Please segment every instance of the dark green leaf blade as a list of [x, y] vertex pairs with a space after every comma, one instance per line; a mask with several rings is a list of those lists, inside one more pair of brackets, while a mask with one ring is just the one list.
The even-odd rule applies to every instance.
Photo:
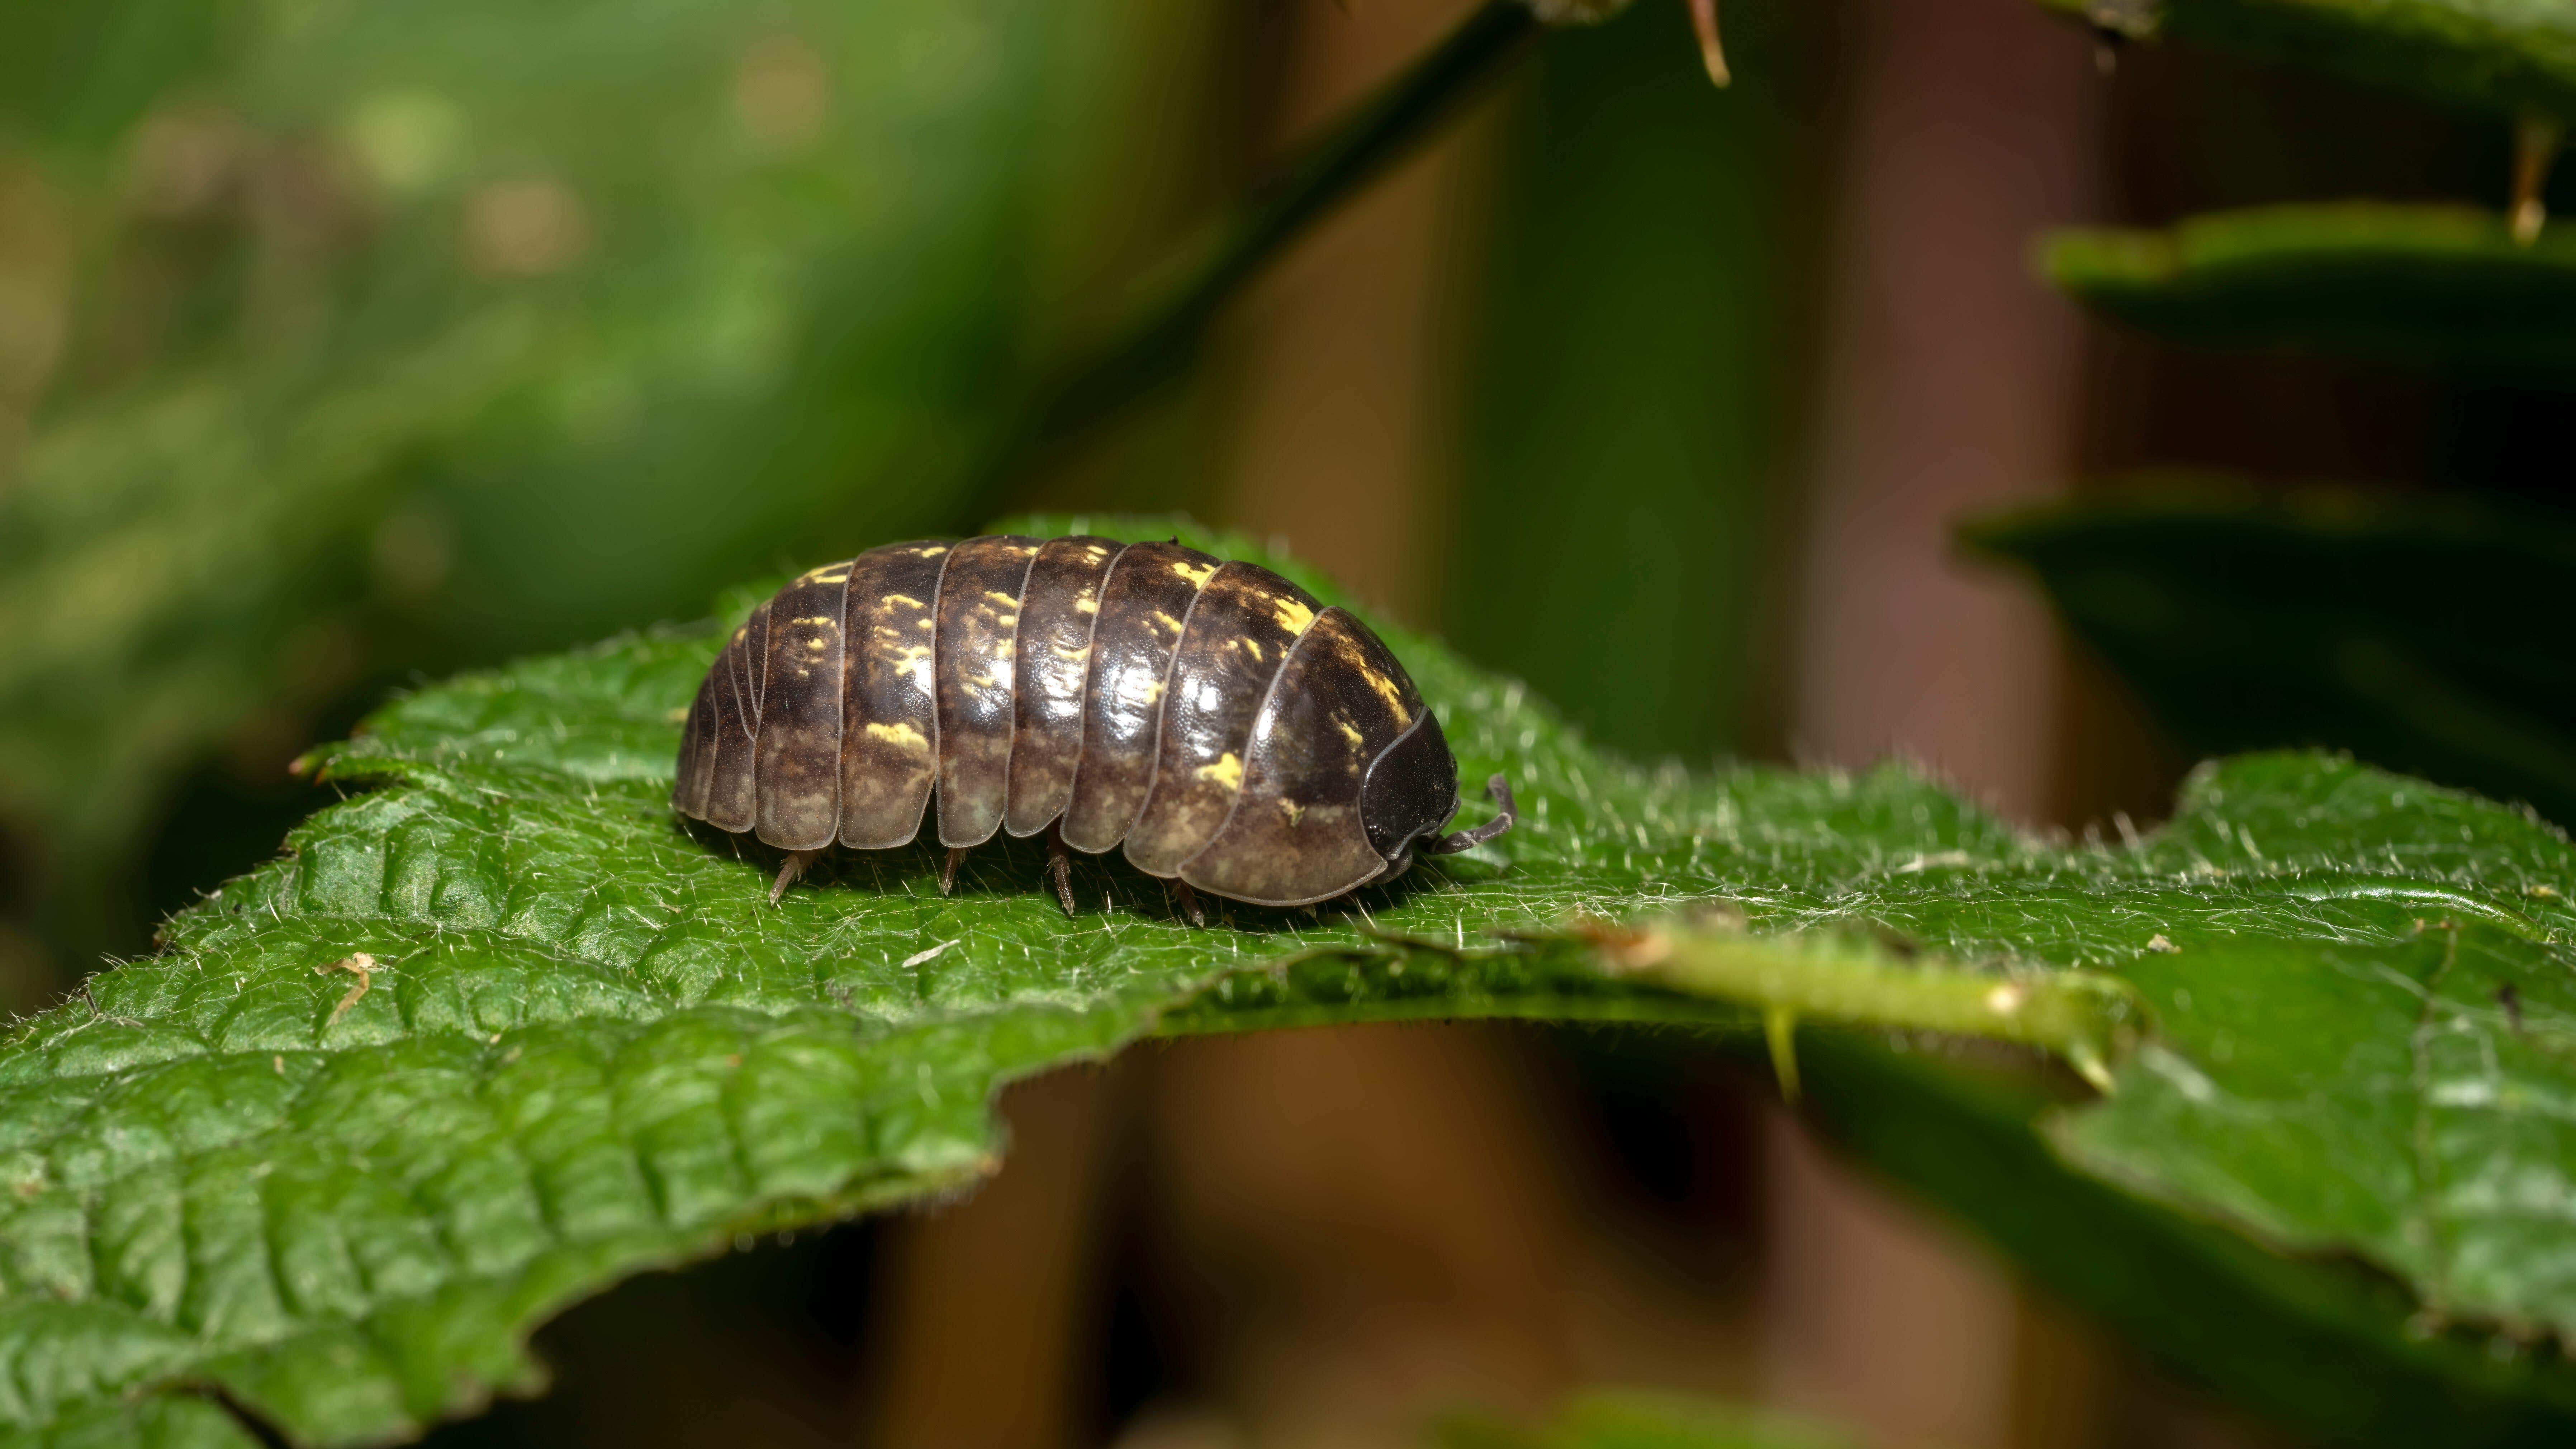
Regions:
[[2166, 36], [2333, 74], [2351, 80], [2406, 92], [2443, 105], [2520, 116], [2576, 119], [2576, 14], [2553, 0], [2042, 0], [2043, 4], [2115, 36], [2135, 38]]
[[2375, 763], [2535, 805], [2556, 820], [2576, 819], [2576, 654], [2556, 620], [2576, 585], [2576, 521], [2477, 501], [2318, 487], [2263, 488], [2222, 476], [2177, 474], [2141, 479], [2115, 491], [1973, 521], [1962, 533], [1969, 548], [2032, 573], [2071, 632], [2108, 660], [2188, 746], [2209, 752], [2308, 744], [2352, 750]]
[[2054, 284], [2105, 317], [2169, 341], [2196, 347], [2280, 351], [2559, 382], [2576, 379], [2576, 235], [2553, 227], [2531, 245], [2516, 244], [2500, 214], [2466, 207], [2349, 202], [2279, 206], [2191, 217], [2164, 231], [2080, 229], [2057, 232], [2042, 245], [2041, 267]]

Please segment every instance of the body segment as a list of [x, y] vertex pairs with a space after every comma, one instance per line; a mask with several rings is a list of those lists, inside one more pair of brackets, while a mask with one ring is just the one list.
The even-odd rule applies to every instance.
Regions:
[[760, 838], [790, 849], [818, 849], [831, 844], [838, 830], [844, 649], [842, 627], [848, 564], [812, 570], [775, 595], [769, 610], [762, 699], [754, 750], [756, 825]]
[[737, 832], [753, 829], [756, 822], [754, 747], [759, 718], [759, 682], [766, 665], [767, 622], [771, 605], [765, 601], [734, 634], [720, 653], [701, 689], [696, 713], [704, 713], [710, 724], [697, 743], [703, 758], [696, 762], [682, 760], [681, 779], [699, 778], [701, 793], [695, 808], [683, 804], [682, 809], [721, 828]]
[[1034, 538], [978, 538], [958, 545], [950, 554], [941, 582], [934, 627], [934, 688], [939, 744], [937, 766], [938, 834], [941, 844], [954, 848], [982, 844], [1002, 824], [1015, 725], [1015, 646], [1021, 596], [1038, 543]]
[[1124, 549], [1108, 574], [1093, 635], [1085, 689], [1082, 745], [1071, 797], [1059, 827], [1066, 845], [1097, 854], [1117, 847], [1137, 819], [1152, 786], [1167, 681], [1177, 645], [1201, 588], [1215, 575], [1221, 561], [1174, 543], [1138, 543]]
[[935, 783], [937, 720], [933, 695], [935, 619], [932, 609], [949, 549], [946, 544], [906, 544], [872, 550], [853, 561], [847, 588], [844, 711], [840, 759], [841, 799], [839, 843], [855, 848], [888, 848], [913, 840]]
[[1229, 561], [1216, 572], [1198, 598], [1171, 664], [1162, 711], [1151, 792], [1123, 842], [1127, 859], [1149, 874], [1172, 877], [1216, 835], [1244, 786], [1246, 753], [1271, 685], [1321, 607], [1301, 589], [1263, 568]]
[[1101, 538], [1077, 536], [1046, 542], [1034, 557], [1022, 600], [1016, 652], [1015, 733], [1004, 825], [1011, 835], [1025, 837], [1045, 829], [1060, 816], [1069, 800], [1082, 741], [1083, 703], [1093, 631], [1105, 578], [1123, 545]]

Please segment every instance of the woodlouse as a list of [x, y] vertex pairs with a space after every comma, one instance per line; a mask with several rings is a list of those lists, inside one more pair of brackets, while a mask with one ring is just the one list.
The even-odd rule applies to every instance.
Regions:
[[1502, 775], [1488, 783], [1500, 813], [1472, 831], [1440, 833], [1458, 807], [1457, 766], [1438, 724], [1398, 660], [1360, 620], [1264, 568], [1169, 543], [992, 536], [890, 545], [803, 574], [757, 608], [716, 657], [686, 719], [672, 801], [682, 814], [786, 850], [773, 901], [832, 843], [870, 850], [911, 844], [935, 795], [946, 891], [965, 852], [996, 835], [1047, 835], [1053, 889], [1068, 915], [1074, 911], [1067, 851], [1123, 851], [1145, 873], [1173, 882], [1187, 916], [1202, 919], [1192, 888], [1260, 906], [1305, 906], [1402, 873], [1417, 855], [1461, 852], [1510, 829], [1516, 814]]

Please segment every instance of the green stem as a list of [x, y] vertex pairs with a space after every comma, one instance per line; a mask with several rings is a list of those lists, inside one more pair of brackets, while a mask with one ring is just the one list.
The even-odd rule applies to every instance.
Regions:
[[1132, 400], [1183, 362], [1222, 302], [1313, 221], [1353, 194], [1427, 137], [1530, 36], [1538, 24], [1525, 0], [1488, 0], [1428, 55], [1333, 123], [1231, 212], [1213, 220], [1152, 272], [1139, 297], [1092, 343], [1041, 374], [1039, 382], [1023, 393], [971, 480], [970, 497], [978, 524], [1007, 510], [1020, 480], [1035, 457]]
[[[2137, 1020], [2134, 992], [2120, 979], [2082, 971], [2061, 971], [2018, 977], [1968, 971], [1932, 958], [1909, 959], [1860, 937], [1823, 933], [1764, 936], [1692, 927], [1661, 928], [1607, 944], [1606, 953], [1620, 973], [1694, 994], [1740, 1002], [1763, 1010], [1776, 1057], [1786, 1056], [1786, 1026], [1805, 1017], [2000, 1039], [2052, 1051], [2103, 1091], [2110, 1088], [2108, 1063]], [[1794, 1066], [1783, 1069], [1784, 1087], [1794, 1091]]]
[[1758, 934], [1721, 915], [1657, 917], [1628, 927], [1592, 923], [1512, 937], [1518, 948], [1453, 950], [1447, 944], [1389, 940], [1372, 950], [1334, 950], [1217, 977], [1187, 1003], [1161, 1015], [1155, 1031], [1163, 1035], [1368, 1022], [1483, 1019], [1742, 1025], [1748, 1011], [1760, 1025], [1785, 1098], [1799, 1092], [1797, 1029], [1815, 1021], [2009, 1041], [2055, 1054], [2101, 1091], [2112, 1091], [2111, 1065], [2151, 1025], [2137, 990], [2121, 977], [2073, 968], [2006, 974], [1927, 953], [1905, 951], [1869, 934], [1831, 929]]

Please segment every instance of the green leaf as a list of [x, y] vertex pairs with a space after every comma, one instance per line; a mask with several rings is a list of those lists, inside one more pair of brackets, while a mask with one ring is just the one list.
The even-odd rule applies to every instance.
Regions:
[[1976, 520], [1962, 532], [1968, 547], [2030, 571], [2072, 633], [2112, 663], [2184, 742], [2205, 751], [2313, 744], [2353, 750], [2372, 762], [2533, 804], [2555, 820], [2576, 820], [2576, 651], [2556, 622], [2576, 585], [2576, 523], [2557, 515], [2462, 499], [2318, 487], [2262, 488], [2226, 476], [2181, 474], [2138, 480], [2118, 490]]
[[1850, 1033], [1813, 1033], [1801, 1049], [1805, 1110], [1833, 1141], [1918, 1200], [1979, 1236], [2055, 1298], [2107, 1325], [2172, 1370], [2317, 1442], [2350, 1445], [2557, 1445], [2576, 1421], [2576, 1379], [2561, 1361], [2514, 1343], [2434, 1331], [2402, 1284], [2355, 1261], [2290, 1257], [2223, 1225], [2170, 1211], [2070, 1167], [2029, 1124], [2062, 1103], [2065, 1094], [2023, 1073], [1919, 1051], [1894, 1051]]
[[1444, 1426], [1437, 1442], [1445, 1449], [1839, 1449], [1852, 1441], [1794, 1421], [1676, 1395], [1624, 1390], [1595, 1390], [1569, 1398], [1546, 1425], [1527, 1430], [1483, 1421], [1464, 1421]]
[[2271, 350], [2565, 382], [2576, 374], [2576, 231], [2551, 227], [2532, 245], [2517, 244], [2499, 214], [2467, 207], [2347, 202], [2277, 206], [2192, 217], [2165, 231], [2079, 229], [2056, 232], [2043, 245], [2040, 262], [2050, 281], [2105, 317], [2168, 340], [2195, 347]]
[[2556, 0], [2042, 0], [2043, 4], [2115, 37], [2169, 37], [2244, 53], [2413, 94], [2444, 106], [2576, 120], [2576, 13]]
[[2557, 1046], [2576, 1017], [2576, 984], [2565, 963], [2576, 863], [2563, 834], [2538, 819], [2377, 771], [2285, 754], [2249, 757], [2193, 777], [2173, 824], [2139, 853], [2176, 897], [2195, 876], [2266, 878], [2255, 917], [2196, 911], [2159, 923], [2154, 892], [2121, 901], [2158, 929], [2123, 971], [2156, 1008], [2162, 1036], [2120, 1072], [2117, 1095], [2054, 1123], [2058, 1140], [2077, 1164], [2297, 1250], [2353, 1250], [2405, 1277], [2433, 1320], [2462, 1315], [2497, 1321], [2517, 1340], [2576, 1322], [2576, 1243], [2566, 1177], [2575, 1159], [2553, 1112], [2570, 1062]]
[[[540, 1380], [525, 1334], [565, 1303], [645, 1268], [720, 1251], [744, 1236], [955, 1188], [996, 1160], [992, 1092], [1012, 1078], [1112, 1051], [1150, 1032], [1455, 1015], [1747, 1026], [1782, 1009], [1888, 1024], [1980, 1028], [2064, 1048], [2134, 1017], [2126, 977], [2164, 1026], [2116, 1075], [2118, 1094], [2052, 1127], [2073, 1161], [2193, 1212], [2224, 1215], [2270, 1242], [2363, 1255], [2466, 1324], [2454, 1358], [2505, 1365], [2455, 1391], [2543, 1414], [2558, 1368], [2533, 1357], [2483, 1359], [2487, 1318], [2518, 1329], [2576, 1322], [2576, 1292], [2551, 1251], [2570, 1161], [2537, 1108], [2567, 1097], [2571, 1068], [2543, 1047], [2576, 1020], [2564, 939], [2576, 850], [2516, 812], [2307, 755], [2242, 760], [2198, 777], [2173, 827], [2131, 847], [2029, 839], [1905, 770], [1807, 775], [1747, 767], [1703, 778], [1602, 757], [1509, 683], [1391, 630], [1471, 777], [1503, 769], [1520, 790], [1522, 827], [1411, 879], [1308, 914], [1222, 908], [1205, 932], [1178, 923], [1153, 883], [1109, 863], [1078, 873], [1088, 903], [1069, 923], [1038, 888], [1040, 852], [1017, 845], [980, 852], [953, 898], [925, 847], [828, 863], [776, 908], [764, 850], [677, 827], [665, 803], [677, 718], [722, 633], [673, 630], [437, 685], [381, 711], [357, 739], [323, 753], [331, 778], [371, 789], [323, 810], [291, 837], [287, 857], [229, 885], [168, 923], [165, 949], [105, 973], [0, 1044], [0, 1423], [40, 1436], [94, 1421], [117, 1443], [153, 1393], [212, 1387], [301, 1441], [350, 1442], [404, 1433]], [[2020, 1000], [2092, 1001], [2118, 1007], [2016, 1026]], [[1991, 1023], [1950, 988], [1973, 975]]]

